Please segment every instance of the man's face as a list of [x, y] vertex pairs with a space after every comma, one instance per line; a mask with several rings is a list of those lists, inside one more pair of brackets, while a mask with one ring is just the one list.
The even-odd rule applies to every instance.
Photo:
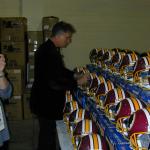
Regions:
[[72, 33], [68, 32], [63, 32], [58, 35], [57, 36], [57, 43], [60, 48], [65, 48], [66, 47], [71, 43], [72, 39]]

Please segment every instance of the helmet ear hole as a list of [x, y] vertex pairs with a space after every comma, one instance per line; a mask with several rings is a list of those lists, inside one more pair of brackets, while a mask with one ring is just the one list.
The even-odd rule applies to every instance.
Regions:
[[118, 114], [120, 107], [121, 103], [119, 103], [116, 105], [115, 114]]
[[130, 129], [132, 127], [132, 123], [133, 121], [134, 115], [132, 114], [129, 119], [127, 125], [128, 128]]

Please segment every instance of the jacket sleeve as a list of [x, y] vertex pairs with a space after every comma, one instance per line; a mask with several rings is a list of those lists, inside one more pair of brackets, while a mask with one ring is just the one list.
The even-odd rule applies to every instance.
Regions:
[[55, 80], [48, 80], [50, 81], [49, 84], [50, 88], [54, 90], [71, 90], [77, 87], [77, 82], [74, 78], [74, 73], [73, 72], [69, 72], [65, 70], [65, 75], [58, 78], [55, 78]]
[[[35, 56], [35, 78], [36, 82], [40, 82], [38, 83], [45, 86], [46, 84], [47, 86], [50, 90], [65, 90], [72, 89], [77, 87], [77, 83], [75, 79], [74, 78], [74, 72], [64, 67], [62, 58], [60, 54], [54, 51], [51, 52], [47, 46], [43, 46], [41, 51], [37, 52]], [[45, 50], [46, 49], [48, 50]]]

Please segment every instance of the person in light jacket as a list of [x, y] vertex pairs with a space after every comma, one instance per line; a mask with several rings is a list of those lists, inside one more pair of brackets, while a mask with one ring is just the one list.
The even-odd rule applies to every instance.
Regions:
[[3, 54], [0, 54], [0, 150], [8, 150], [8, 142], [10, 138], [10, 136], [9, 132], [6, 118], [3, 106], [3, 103], [11, 97], [12, 93], [12, 86], [6, 77], [4, 72], [5, 66], [6, 65], [5, 58]]

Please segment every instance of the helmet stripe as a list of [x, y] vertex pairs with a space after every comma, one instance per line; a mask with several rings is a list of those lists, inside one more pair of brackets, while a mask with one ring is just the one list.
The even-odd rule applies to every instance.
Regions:
[[111, 81], [109, 81], [107, 82], [108, 90], [109, 92], [111, 90], [113, 86]]
[[132, 59], [130, 54], [127, 55], [129, 59], [129, 65], [131, 61], [132, 63]]
[[118, 96], [118, 100], [120, 100], [122, 97], [122, 92], [120, 88], [117, 89]]
[[85, 120], [83, 120], [82, 123], [82, 133], [85, 133]]
[[135, 53], [132, 53], [131, 56], [133, 61], [136, 61], [137, 59], [137, 57]]
[[90, 119], [89, 128], [90, 133], [92, 133], [92, 121]]
[[82, 110], [81, 108], [78, 112], [78, 118], [81, 118], [82, 116]]
[[114, 89], [116, 99], [118, 100], [118, 98], [117, 89]]
[[73, 110], [73, 103], [74, 102], [70, 103], [71, 111]]
[[94, 149], [99, 149], [99, 145], [98, 141], [97, 134], [93, 134], [92, 137], [93, 137]]
[[90, 84], [90, 88], [92, 86], [93, 78], [93, 76], [90, 72], [90, 81], [91, 79]]
[[135, 99], [137, 98], [131, 97], [131, 101], [132, 101], [134, 105], [133, 105], [135, 109], [135, 111], [139, 110], [140, 108], [138, 100]]
[[119, 88], [117, 88], [118, 98], [118, 100], [121, 100], [125, 98], [125, 97], [123, 89]]
[[98, 83], [98, 86], [101, 82], [100, 83], [100, 79], [96, 74], [96, 78]]
[[90, 149], [93, 150], [94, 150], [94, 145], [93, 138], [90, 134], [89, 136], [90, 140]]
[[73, 110], [75, 110], [79, 107], [78, 106], [77, 102], [74, 102], [73, 105]]
[[148, 66], [148, 61], [147, 57], [143, 57], [144, 61], [146, 66]]
[[89, 120], [85, 120], [85, 133], [88, 133], [89, 131]]
[[108, 89], [107, 82], [105, 80], [104, 83], [106, 91], [108, 91]]
[[84, 118], [85, 114], [85, 110], [83, 110], [82, 113], [82, 121]]
[[79, 110], [76, 111], [76, 115], [75, 119], [77, 120], [78, 118], [78, 114]]
[[97, 135], [99, 145], [99, 149], [102, 150], [102, 145], [101, 140], [99, 135]]
[[131, 111], [131, 113], [135, 112], [135, 109], [133, 104], [131, 98], [126, 98], [128, 101], [130, 105]]

